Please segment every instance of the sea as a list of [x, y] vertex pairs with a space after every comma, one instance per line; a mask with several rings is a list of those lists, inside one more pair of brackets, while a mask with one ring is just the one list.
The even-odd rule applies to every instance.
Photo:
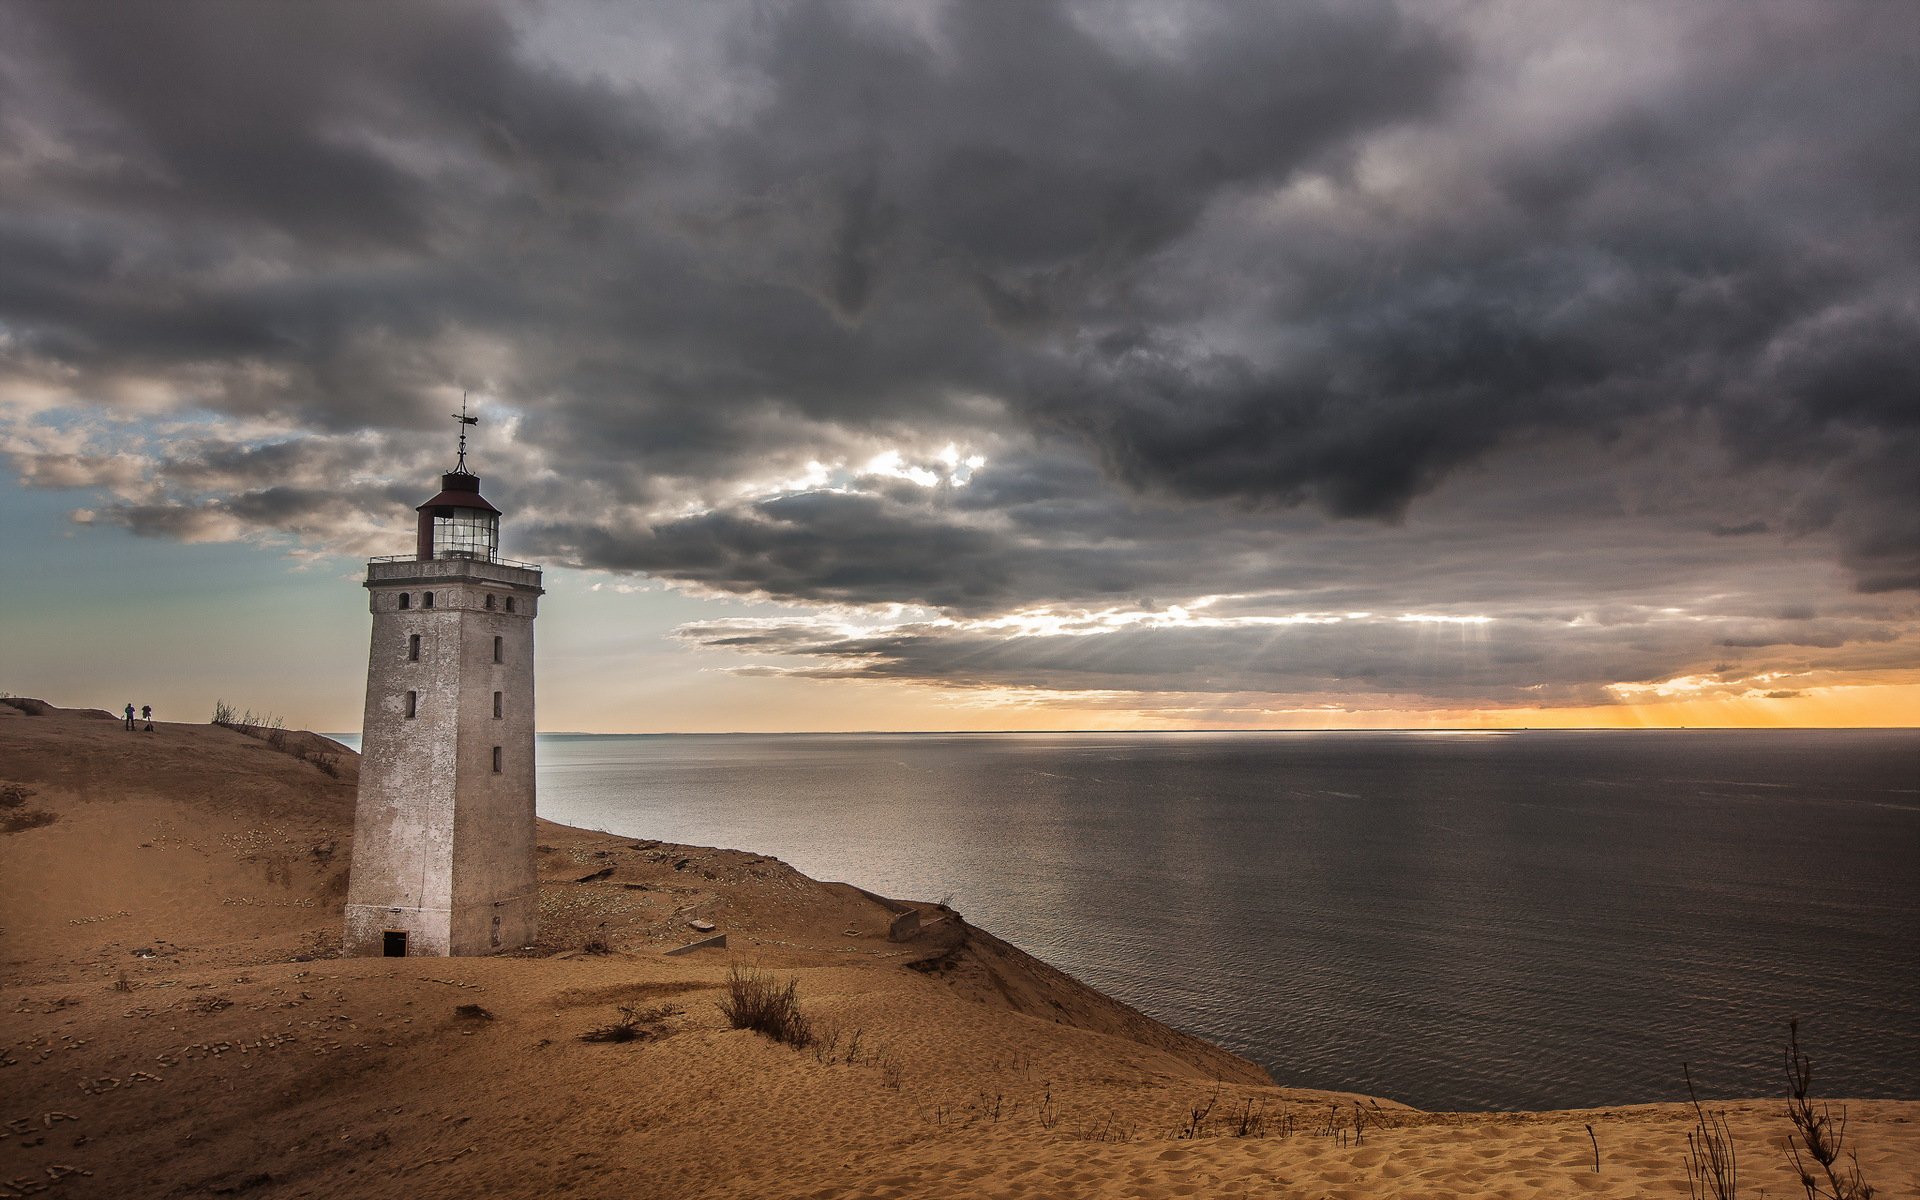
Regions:
[[1657, 731], [1082, 733], [911, 735], [543, 735], [537, 744], [540, 815], [628, 836], [743, 849], [779, 857], [806, 873], [902, 898], [948, 901], [968, 919], [1166, 1023], [1258, 1061], [1283, 1085], [1358, 1091], [1444, 1111], [1590, 1107], [1684, 1099], [1688, 1072], [1702, 1097], [1784, 1095], [1783, 1046], [1795, 1018], [1819, 1095], [1920, 1098], [1920, 731]]

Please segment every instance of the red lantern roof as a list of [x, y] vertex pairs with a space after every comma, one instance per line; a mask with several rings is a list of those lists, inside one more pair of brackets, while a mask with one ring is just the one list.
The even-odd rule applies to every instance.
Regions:
[[417, 511], [440, 507], [454, 507], [479, 510], [499, 515], [500, 511], [479, 494], [480, 481], [478, 476], [465, 472], [451, 472], [442, 475], [442, 492], [417, 507]]

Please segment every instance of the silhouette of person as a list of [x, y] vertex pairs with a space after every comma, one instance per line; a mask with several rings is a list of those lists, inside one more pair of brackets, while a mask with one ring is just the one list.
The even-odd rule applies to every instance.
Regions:
[[135, 730], [135, 708], [130, 701], [125, 707], [125, 728], [130, 731]]
[[144, 731], [150, 732], [154, 731], [151, 714], [152, 711], [150, 705], [142, 705], [140, 710], [141, 718], [144, 723]]

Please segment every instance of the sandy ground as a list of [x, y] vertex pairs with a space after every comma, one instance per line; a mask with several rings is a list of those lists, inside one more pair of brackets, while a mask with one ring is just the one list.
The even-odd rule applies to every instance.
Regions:
[[[1274, 1088], [1256, 1066], [1149, 1020], [931, 904], [894, 902], [804, 877], [775, 859], [542, 825], [542, 942], [499, 959], [337, 959], [356, 760], [309, 734], [278, 747], [224, 728], [170, 724], [131, 734], [110, 717], [29, 704], [0, 712], [0, 1196], [692, 1197], [1187, 1196], [1384, 1197], [1685, 1196], [1688, 1110], [1674, 1104], [1560, 1113], [1432, 1114], [1361, 1096]], [[1849, 1102], [1849, 1136], [1881, 1198], [1920, 1195], [1920, 1102]], [[733, 964], [791, 977], [822, 1040], [802, 1051], [727, 1026], [716, 1004]], [[1741, 1197], [1802, 1195], [1785, 1162], [1783, 1102], [1721, 1102], [1738, 1149]], [[641, 1035], [627, 1042], [583, 1042], [582, 1035], [620, 1021], [625, 1008]], [[663, 952], [705, 937], [690, 922], [711, 922], [729, 944], [677, 957]], [[910, 908], [923, 925], [911, 940], [889, 941], [889, 927]], [[332, 776], [291, 751], [339, 754]]]

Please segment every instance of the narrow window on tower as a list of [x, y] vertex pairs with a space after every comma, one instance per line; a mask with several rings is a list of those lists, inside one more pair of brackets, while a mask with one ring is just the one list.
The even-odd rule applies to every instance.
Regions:
[[410, 690], [405, 693], [405, 717], [413, 720], [417, 715], [417, 692]]
[[509, 613], [515, 612], [515, 598], [510, 596], [505, 599], [505, 611]]
[[496, 597], [492, 594], [485, 595], [484, 607], [488, 610], [493, 610], [496, 606]]
[[503, 693], [496, 690], [493, 694], [493, 717], [500, 720], [503, 716]]
[[493, 773], [501, 773], [502, 769], [502, 747], [498, 746], [492, 747], [492, 769]]
[[423, 592], [423, 608], [434, 608], [435, 595], [432, 591]]
[[494, 663], [503, 663], [503, 639], [499, 636], [493, 637], [493, 659]]
[[402, 610], [410, 609], [411, 605], [411, 596], [407, 593], [400, 593], [398, 597], [398, 608]]
[[417, 634], [410, 634], [408, 640], [407, 656], [409, 661], [420, 661], [421, 635]]

